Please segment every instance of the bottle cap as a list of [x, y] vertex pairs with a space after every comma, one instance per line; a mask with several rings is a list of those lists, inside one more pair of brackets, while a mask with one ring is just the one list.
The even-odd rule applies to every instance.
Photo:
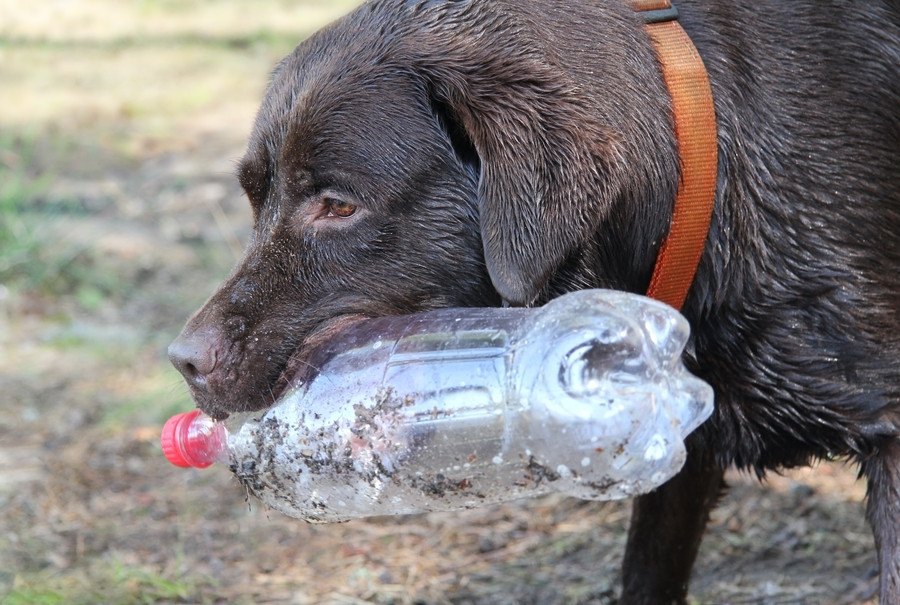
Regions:
[[160, 441], [164, 455], [171, 464], [183, 468], [205, 468], [212, 465], [223, 445], [223, 428], [218, 425], [203, 426], [200, 409], [175, 415], [166, 422], [161, 433]]

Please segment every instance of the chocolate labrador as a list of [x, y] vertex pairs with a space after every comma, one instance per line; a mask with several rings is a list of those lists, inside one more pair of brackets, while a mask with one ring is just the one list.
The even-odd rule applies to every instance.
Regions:
[[[245, 256], [232, 275], [193, 317], [169, 350], [200, 408], [217, 417], [268, 407], [301, 368], [308, 349], [357, 319], [448, 306], [537, 305], [570, 290], [599, 287], [645, 293], [659, 247], [669, 228], [680, 169], [670, 99], [642, 20], [625, 1], [449, 0], [375, 0], [311, 37], [275, 68], [238, 175], [252, 207], [254, 228]], [[690, 440], [686, 468], [665, 486], [636, 500], [624, 561], [623, 603], [684, 603], [691, 569], [708, 516], [724, 488], [723, 469], [732, 465], [760, 472], [842, 455], [856, 460], [869, 483], [868, 512], [879, 554], [882, 603], [900, 604], [900, 7], [895, 0], [852, 2], [833, 0], [680, 0], [680, 20], [708, 66], [718, 118], [719, 173], [713, 222], [698, 272], [683, 310], [694, 329], [686, 360], [692, 370], [715, 387], [716, 413]]]

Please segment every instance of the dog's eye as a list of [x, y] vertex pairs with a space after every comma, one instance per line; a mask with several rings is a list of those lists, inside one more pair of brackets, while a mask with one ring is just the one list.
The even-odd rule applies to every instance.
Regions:
[[327, 217], [332, 218], [349, 218], [355, 214], [357, 210], [357, 206], [341, 200], [331, 199], [326, 199], [327, 211]]

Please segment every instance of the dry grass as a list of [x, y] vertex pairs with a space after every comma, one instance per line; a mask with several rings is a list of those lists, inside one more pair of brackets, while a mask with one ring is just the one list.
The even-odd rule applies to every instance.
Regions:
[[258, 32], [293, 34], [301, 32], [311, 33], [358, 4], [359, 0], [261, 0], [253, 3], [243, 0], [94, 0], [77, 2], [54, 0], [27, 5], [18, 0], [0, 0], [0, 36], [17, 41], [41, 41], [67, 44], [127, 41], [144, 45], [169, 40], [218, 40], [241, 39]]
[[291, 2], [273, 1], [128, 0], [48, 1], [28, 4], [15, 0], [0, 1], [0, 125], [62, 136], [85, 136], [105, 144], [121, 143], [129, 154], [156, 152], [184, 143], [192, 135], [214, 131], [245, 136], [268, 71], [277, 59], [308, 35], [358, 3], [352, 0]]

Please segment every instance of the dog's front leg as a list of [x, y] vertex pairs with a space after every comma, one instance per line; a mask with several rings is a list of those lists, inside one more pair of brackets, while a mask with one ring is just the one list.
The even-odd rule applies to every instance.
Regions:
[[868, 479], [868, 498], [867, 515], [873, 530], [878, 553], [880, 572], [880, 602], [885, 605], [900, 603], [900, 439], [892, 438], [887, 444], [880, 448], [878, 454], [863, 466]]
[[623, 566], [623, 592], [620, 605], [646, 605], [679, 604], [685, 602], [691, 572], [711, 510], [725, 488], [724, 471], [711, 456], [702, 451], [690, 449], [686, 465], [678, 475], [655, 491], [635, 499]]

